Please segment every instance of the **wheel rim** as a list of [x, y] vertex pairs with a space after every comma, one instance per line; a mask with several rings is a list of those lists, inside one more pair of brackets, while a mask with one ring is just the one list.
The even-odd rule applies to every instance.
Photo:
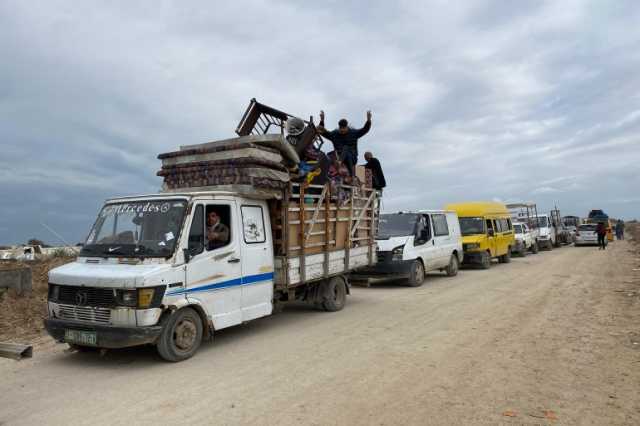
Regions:
[[175, 327], [173, 335], [174, 339], [174, 343], [177, 348], [182, 351], [187, 351], [191, 349], [196, 342], [197, 334], [197, 326], [191, 318], [184, 318]]

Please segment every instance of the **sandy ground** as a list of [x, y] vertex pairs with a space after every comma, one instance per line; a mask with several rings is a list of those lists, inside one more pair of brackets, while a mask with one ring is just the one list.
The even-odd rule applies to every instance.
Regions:
[[421, 289], [389, 285], [372, 288], [354, 288], [344, 311], [336, 313], [317, 312], [303, 305], [290, 307], [281, 314], [218, 333], [214, 342], [205, 344], [193, 359], [177, 364], [163, 363], [151, 347], [109, 352], [101, 358], [97, 353], [64, 353], [64, 348], [43, 337], [36, 349], [34, 358], [18, 362], [0, 359], [0, 424], [138, 424], [142, 423], [370, 425], [423, 424], [640, 424], [640, 271], [640, 255], [626, 241], [611, 243], [608, 249], [566, 247], [493, 266], [490, 271], [464, 270], [455, 279], [433, 274]]

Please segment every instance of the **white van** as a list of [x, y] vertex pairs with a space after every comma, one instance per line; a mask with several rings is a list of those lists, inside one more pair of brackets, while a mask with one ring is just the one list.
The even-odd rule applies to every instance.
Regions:
[[437, 270], [443, 271], [450, 276], [456, 276], [463, 257], [462, 240], [457, 214], [451, 211], [437, 210], [423, 210], [415, 212], [403, 212], [380, 214], [377, 240], [377, 264], [372, 267], [372, 271], [379, 274], [390, 274], [406, 276], [409, 286], [420, 286], [424, 281], [426, 272]]

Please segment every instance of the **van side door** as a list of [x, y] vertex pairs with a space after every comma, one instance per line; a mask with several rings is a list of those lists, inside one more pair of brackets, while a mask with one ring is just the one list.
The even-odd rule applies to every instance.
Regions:
[[422, 261], [426, 272], [434, 269], [437, 262], [437, 255], [431, 222], [432, 222], [429, 214], [418, 214], [417, 219], [416, 234], [414, 238], [414, 250], [416, 254]]
[[272, 239], [268, 219], [268, 213], [264, 204], [248, 200], [243, 200], [240, 205], [241, 226], [242, 230], [241, 240], [242, 270], [242, 322], [247, 321], [271, 314], [272, 310], [274, 268], [273, 264]]
[[492, 219], [486, 219], [487, 237], [489, 249], [492, 257], [497, 256], [497, 237], [498, 239], [497, 229], [495, 223]]
[[188, 301], [201, 305], [212, 321], [216, 330], [242, 323], [241, 302], [241, 266], [238, 215], [235, 201], [217, 201], [199, 202], [194, 205], [193, 219], [189, 239], [190, 260], [186, 266], [186, 293]]
[[452, 252], [451, 243], [452, 238], [449, 231], [449, 227], [446, 215], [443, 213], [437, 213], [431, 215], [434, 233], [434, 240], [437, 256], [437, 264], [434, 266], [438, 268], [446, 267], [449, 263], [450, 253]]

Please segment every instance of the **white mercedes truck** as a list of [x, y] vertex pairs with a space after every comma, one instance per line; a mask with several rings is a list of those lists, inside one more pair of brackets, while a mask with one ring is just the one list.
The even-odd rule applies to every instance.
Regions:
[[375, 261], [375, 235], [378, 200], [376, 191], [362, 188], [345, 188], [350, 198], [341, 204], [331, 199], [328, 186], [291, 183], [277, 199], [252, 198], [242, 194], [222, 191], [176, 192], [108, 200], [102, 208], [76, 261], [51, 270], [49, 276], [47, 332], [58, 341], [67, 343], [76, 348], [118, 348], [147, 344], [155, 345], [162, 358], [169, 361], [179, 361], [192, 357], [204, 339], [211, 338], [216, 331], [272, 314], [284, 302], [303, 299], [326, 311], [337, 311], [343, 308], [349, 289], [346, 274], [358, 268], [372, 265]]

